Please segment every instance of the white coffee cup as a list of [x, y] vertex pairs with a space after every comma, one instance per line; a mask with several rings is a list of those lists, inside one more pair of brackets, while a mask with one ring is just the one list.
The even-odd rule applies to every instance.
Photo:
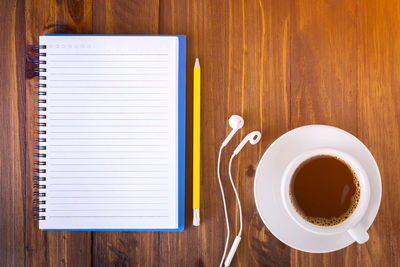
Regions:
[[[288, 165], [284, 173], [281, 186], [281, 195], [284, 205], [286, 211], [289, 215], [299, 226], [308, 231], [316, 234], [327, 235], [331, 235], [346, 232], [357, 242], [361, 244], [369, 240], [369, 236], [367, 232], [360, 223], [361, 220], [367, 210], [370, 198], [370, 184], [366, 173], [360, 163], [355, 158], [344, 152], [331, 148], [319, 148], [301, 154], [293, 159]], [[290, 199], [290, 183], [294, 172], [301, 163], [310, 158], [319, 155], [330, 155], [340, 158], [350, 166], [354, 172], [360, 184], [360, 198], [357, 206], [354, 212], [346, 220], [339, 224], [326, 227], [313, 224], [307, 221], [297, 213]]]

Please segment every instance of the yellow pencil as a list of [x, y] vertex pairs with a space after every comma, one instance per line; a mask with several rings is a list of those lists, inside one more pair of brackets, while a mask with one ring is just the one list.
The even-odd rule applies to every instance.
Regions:
[[201, 74], [199, 60], [197, 57], [194, 65], [193, 92], [193, 226], [200, 226], [200, 111], [201, 95], [200, 88]]

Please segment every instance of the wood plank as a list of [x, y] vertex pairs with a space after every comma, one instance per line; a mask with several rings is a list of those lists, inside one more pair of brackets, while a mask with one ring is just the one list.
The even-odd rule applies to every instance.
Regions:
[[[339, 127], [357, 136], [357, 38], [357, 16], [356, 12], [357, 0], [347, 1], [302, 1], [292, 2], [291, 35], [290, 52], [291, 56], [290, 79], [291, 105], [291, 129], [306, 124], [326, 124]], [[354, 244], [342, 250], [327, 254], [315, 254], [305, 253], [292, 249], [291, 256], [291, 265], [296, 266], [356, 266], [359, 246]]]
[[[93, 235], [93, 266], [159, 266], [160, 257], [158, 247], [159, 237], [160, 233], [154, 232], [95, 232]], [[159, 5], [158, 0], [144, 1], [131, 1], [127, 0], [121, 1], [102, 0], [93, 2], [93, 33], [116, 34], [157, 34], [159, 25], [158, 14]]]
[[[187, 82], [187, 117], [191, 118], [192, 98], [192, 69], [195, 57], [199, 56], [202, 69], [202, 141], [201, 224], [198, 228], [191, 226], [192, 219], [191, 196], [191, 157], [190, 148], [187, 156], [186, 225], [185, 234], [160, 234], [160, 245], [163, 266], [217, 266], [223, 253], [225, 238], [225, 224], [221, 198], [216, 173], [218, 147], [230, 130], [227, 120], [232, 113], [242, 115], [246, 121], [242, 133], [234, 137], [231, 144], [227, 147], [221, 162], [224, 178], [228, 178], [226, 169], [230, 154], [235, 145], [250, 131], [260, 129], [264, 135], [260, 144], [256, 147], [245, 148], [234, 162], [232, 172], [242, 200], [244, 225], [243, 238], [233, 262], [231, 266], [268, 266], [288, 265], [290, 260], [289, 249], [272, 235], [263, 224], [256, 210], [253, 195], [253, 178], [257, 162], [269, 144], [288, 129], [288, 100], [287, 96], [288, 62], [288, 27], [289, 5], [275, 1], [230, 1], [226, 3], [211, 1], [196, 2], [171, 0], [160, 2], [160, 32], [164, 34], [186, 34], [188, 39]], [[231, 224], [231, 231], [236, 233], [239, 229], [238, 212], [229, 181], [224, 179]], [[187, 137], [187, 147], [191, 147], [191, 120], [188, 120]]]
[[125, 0], [121, 1], [105, 0], [93, 1], [93, 33], [114, 34], [157, 34], [159, 25], [159, 0], [141, 1], [133, 1]]
[[[289, 52], [290, 30], [289, 20], [290, 14], [290, 4], [285, 1], [240, 1], [232, 1], [232, 13], [230, 17], [229, 67], [228, 104], [228, 113], [240, 113], [246, 122], [239, 139], [230, 146], [232, 150], [250, 131], [261, 130], [262, 138], [256, 148], [248, 143], [233, 163], [233, 174], [236, 186], [239, 192], [243, 209], [243, 240], [232, 266], [287, 266], [290, 262], [290, 249], [271, 234], [267, 229], [259, 216], [255, 204], [253, 191], [255, 170], [260, 159], [269, 145], [289, 128], [289, 91], [287, 85], [290, 78], [288, 70], [291, 61]], [[239, 229], [238, 210], [235, 206], [235, 225], [236, 233]]]
[[[38, 230], [38, 224], [32, 220], [33, 196], [33, 160], [38, 160], [33, 155], [34, 138], [33, 129], [34, 101], [35, 96], [33, 95], [35, 83], [32, 78], [26, 80], [26, 110], [22, 112], [26, 113], [26, 141], [28, 145], [26, 151], [26, 183], [25, 194], [26, 198], [25, 202], [26, 208], [25, 212], [26, 230], [25, 242], [26, 252], [26, 264], [30, 266], [89, 266], [91, 262], [91, 233], [87, 232], [74, 232], [56, 231], [46, 232]], [[45, 33], [81, 33], [90, 32], [92, 27], [91, 8], [91, 1], [39, 1], [27, 0], [25, 16], [26, 24], [26, 45], [38, 44], [39, 36]], [[27, 53], [27, 66], [31, 65], [32, 57]]]
[[[225, 39], [228, 29], [227, 24], [220, 22], [228, 20], [228, 2], [218, 3], [214, 1], [197, 2], [193, 1], [162, 1], [160, 7], [160, 34], [185, 34], [187, 38], [187, 106], [186, 151], [186, 170], [185, 233], [179, 233], [161, 234], [159, 247], [162, 255], [160, 265], [165, 266], [217, 266], [222, 255], [225, 235], [224, 227], [225, 223], [223, 215], [222, 206], [216, 175], [217, 147], [218, 140], [223, 138], [225, 126], [226, 94], [227, 79], [226, 78], [227, 56], [226, 43], [218, 47], [222, 35]], [[201, 125], [201, 195], [200, 199], [201, 221], [199, 228], [192, 226], [192, 156], [191, 152], [192, 142], [192, 113], [193, 103], [192, 99], [193, 69], [194, 60], [197, 55], [199, 57], [202, 70], [201, 107], [202, 112]], [[224, 158], [222, 165], [226, 163]], [[218, 121], [222, 122], [218, 126]]]
[[400, 94], [400, 31], [399, 27], [400, 23], [399, 13], [400, 9], [400, 3], [396, 1], [361, 1], [359, 7], [359, 17], [358, 21], [359, 29], [358, 48], [358, 81], [359, 85], [358, 102], [358, 130], [361, 140], [369, 147], [379, 166], [382, 178], [382, 200], [377, 218], [369, 230], [370, 240], [364, 245], [359, 248], [359, 266], [400, 266], [400, 258], [398, 254], [400, 247], [400, 197], [400, 188], [399, 184], [400, 170], [397, 165], [400, 160], [400, 108], [399, 104]]
[[24, 196], [25, 174], [25, 129], [24, 124], [25, 120], [24, 113], [25, 96], [24, 87], [24, 65], [23, 61], [24, 55], [24, 34], [25, 28], [24, 19], [20, 20], [24, 13], [24, 5], [23, 1], [0, 1], [0, 20], [2, 27], [0, 34], [0, 49], [1, 53], [0, 68], [0, 83], [2, 103], [0, 113], [0, 133], [1, 137], [0, 148], [0, 201], [1, 205], [0, 214], [0, 266], [20, 266], [24, 265], [24, 233], [25, 229], [24, 214], [23, 215], [25, 201]]

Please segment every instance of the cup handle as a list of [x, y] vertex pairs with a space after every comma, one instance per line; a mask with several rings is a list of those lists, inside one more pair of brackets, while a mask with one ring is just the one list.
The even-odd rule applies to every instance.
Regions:
[[348, 232], [350, 235], [357, 243], [362, 244], [368, 241], [369, 239], [369, 235], [365, 229], [359, 224], [353, 228], [349, 229]]

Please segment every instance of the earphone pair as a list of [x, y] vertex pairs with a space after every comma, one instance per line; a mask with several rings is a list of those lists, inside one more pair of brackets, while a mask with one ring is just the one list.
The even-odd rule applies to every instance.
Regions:
[[228, 136], [224, 140], [219, 150], [217, 168], [217, 173], [219, 184], [221, 191], [224, 208], [225, 217], [227, 229], [227, 235], [223, 255], [219, 266], [221, 267], [225, 259], [225, 266], [229, 266], [235, 254], [241, 239], [242, 230], [243, 226], [242, 219], [242, 210], [240, 200], [232, 178], [231, 169], [232, 162], [234, 157], [240, 152], [247, 142], [253, 145], [258, 143], [261, 138], [261, 133], [258, 131], [254, 131], [246, 135], [246, 136], [240, 143], [233, 152], [231, 157], [229, 163], [228, 171], [231, 184], [238, 202], [240, 223], [240, 229], [232, 245], [226, 258], [225, 257], [228, 245], [230, 233], [228, 213], [227, 212], [225, 196], [221, 180], [220, 173], [220, 162], [221, 154], [223, 149], [230, 141], [237, 131], [243, 127], [244, 121], [242, 117], [238, 115], [232, 115], [229, 119], [229, 124], [232, 129]]

